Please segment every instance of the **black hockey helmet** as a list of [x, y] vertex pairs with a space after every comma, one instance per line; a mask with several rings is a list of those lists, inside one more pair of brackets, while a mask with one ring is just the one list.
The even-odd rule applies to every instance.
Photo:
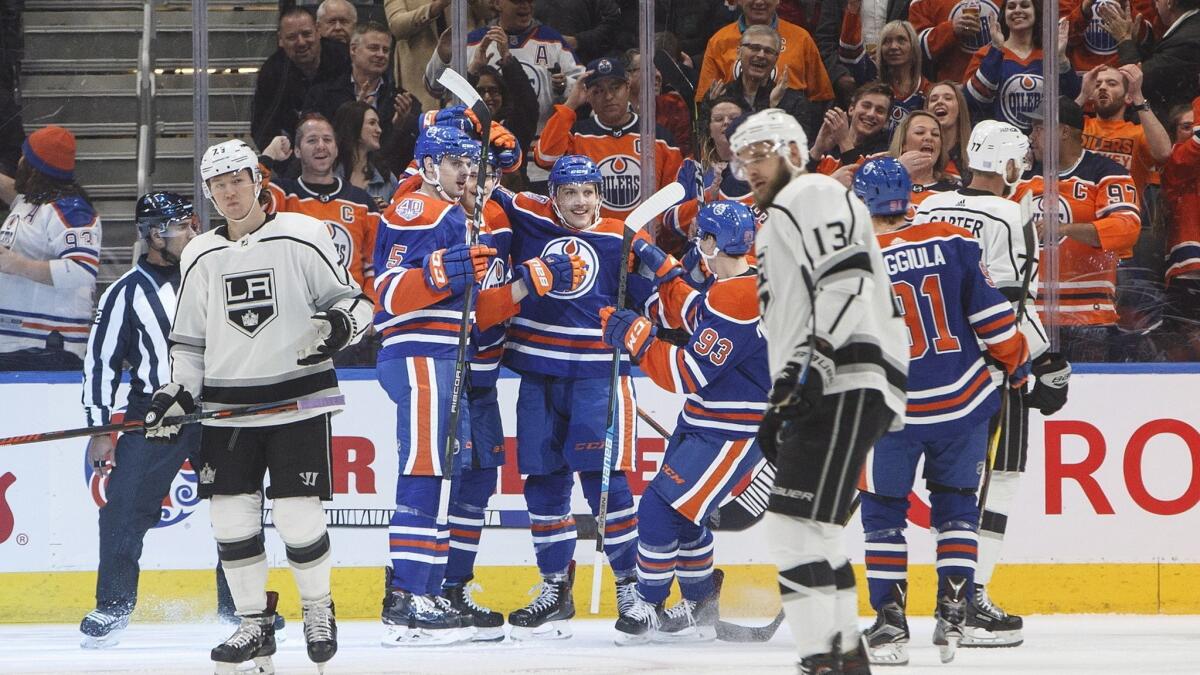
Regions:
[[193, 212], [193, 206], [190, 200], [183, 196], [173, 192], [157, 191], [142, 196], [137, 203], [135, 213], [135, 220], [139, 234], [143, 238], [148, 237], [151, 232], [156, 232], [161, 235], [165, 233], [168, 226], [174, 223], [191, 219]]

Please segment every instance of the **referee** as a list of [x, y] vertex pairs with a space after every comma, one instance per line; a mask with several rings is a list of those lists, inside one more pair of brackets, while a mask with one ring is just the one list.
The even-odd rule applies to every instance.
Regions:
[[[175, 193], [153, 192], [138, 199], [135, 224], [148, 252], [140, 257], [135, 266], [108, 288], [99, 301], [84, 360], [82, 401], [90, 427], [109, 424], [124, 366], [128, 363], [129, 385], [126, 418], [143, 419], [154, 391], [169, 380], [168, 338], [180, 279], [180, 254], [199, 229], [189, 200]], [[115, 646], [136, 604], [140, 557], [144, 535], [160, 521], [162, 502], [183, 462], [199, 446], [199, 425], [188, 425], [174, 442], [149, 444], [142, 433], [125, 433], [114, 444], [114, 435], [92, 436], [87, 449], [88, 458], [97, 473], [108, 475], [107, 502], [99, 514], [100, 547], [95, 609], [80, 624], [84, 649]], [[228, 592], [218, 573], [218, 585], [227, 597]]]

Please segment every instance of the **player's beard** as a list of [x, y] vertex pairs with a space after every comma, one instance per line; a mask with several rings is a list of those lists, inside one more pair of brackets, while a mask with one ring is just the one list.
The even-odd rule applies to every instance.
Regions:
[[788, 169], [785, 161], [782, 161], [774, 175], [764, 187], [762, 197], [755, 191], [755, 200], [756, 204], [760, 209], [764, 210], [770, 206], [777, 195], [792, 179], [792, 174]]

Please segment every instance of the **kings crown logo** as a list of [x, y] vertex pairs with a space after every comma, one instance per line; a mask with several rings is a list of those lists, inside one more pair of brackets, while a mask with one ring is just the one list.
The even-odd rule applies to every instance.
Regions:
[[228, 323], [244, 335], [252, 338], [274, 319], [277, 313], [273, 270], [267, 269], [223, 275], [225, 307]]

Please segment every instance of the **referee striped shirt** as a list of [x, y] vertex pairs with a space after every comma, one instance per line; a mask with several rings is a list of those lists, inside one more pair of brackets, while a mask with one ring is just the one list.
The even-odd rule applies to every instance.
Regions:
[[170, 381], [170, 361], [167, 338], [175, 311], [180, 275], [179, 266], [161, 266], [148, 263], [144, 254], [137, 264], [106, 290], [99, 300], [84, 360], [82, 401], [89, 426], [109, 425], [117, 391], [121, 382], [123, 368], [128, 365], [130, 376], [129, 408], [148, 406], [149, 398], [158, 387]]

